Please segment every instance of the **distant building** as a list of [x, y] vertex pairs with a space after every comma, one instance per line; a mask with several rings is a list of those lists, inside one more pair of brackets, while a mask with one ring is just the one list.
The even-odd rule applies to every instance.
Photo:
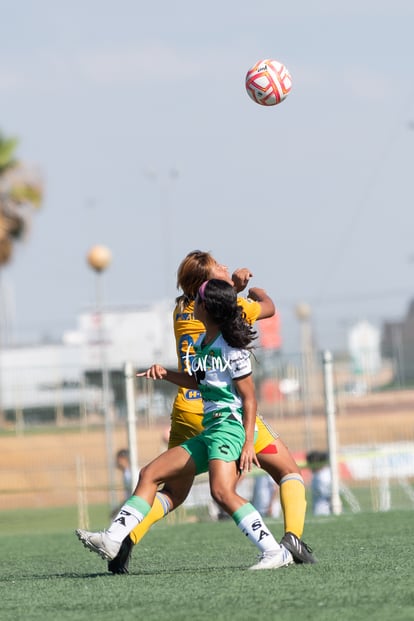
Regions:
[[98, 412], [101, 406], [101, 387], [102, 368], [105, 363], [111, 379], [111, 401], [115, 403], [124, 399], [124, 386], [118, 381], [122, 376], [125, 363], [130, 362], [136, 368], [144, 369], [156, 361], [171, 367], [176, 367], [176, 355], [172, 319], [172, 306], [161, 303], [139, 308], [106, 310], [98, 316], [95, 312], [83, 312], [78, 317], [76, 330], [64, 334], [60, 343], [8, 348], [0, 349], [0, 410], [11, 413], [13, 417], [24, 411], [31, 411], [35, 419], [36, 412], [50, 410], [52, 417], [56, 417], [56, 411], [60, 409], [67, 417], [73, 411], [79, 413], [80, 407], [90, 412]]
[[406, 315], [404, 319], [400, 321], [390, 321], [384, 322], [382, 331], [381, 346], [382, 355], [394, 361], [396, 381], [402, 384], [408, 383], [414, 381], [414, 300], [411, 301]]
[[81, 357], [82, 367], [87, 370], [101, 368], [102, 342], [104, 342], [107, 361], [111, 369], [121, 369], [128, 360], [138, 367], [147, 367], [154, 362], [159, 362], [167, 366], [176, 365], [176, 352], [172, 316], [172, 307], [166, 303], [159, 303], [151, 306], [136, 308], [124, 308], [107, 310], [100, 315], [95, 312], [83, 312], [78, 318], [78, 325], [77, 330], [63, 334], [63, 343], [69, 345], [78, 345], [81, 350]]
[[348, 336], [348, 347], [353, 363], [353, 372], [356, 374], [371, 376], [379, 371], [381, 364], [380, 341], [380, 330], [365, 320], [357, 323], [350, 330]]

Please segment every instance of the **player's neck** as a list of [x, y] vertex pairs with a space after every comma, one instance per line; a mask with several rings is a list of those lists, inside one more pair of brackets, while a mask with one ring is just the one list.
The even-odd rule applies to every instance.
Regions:
[[205, 335], [203, 341], [203, 345], [207, 345], [216, 339], [220, 331], [218, 326], [217, 325], [212, 323], [206, 322], [205, 326], [206, 330]]

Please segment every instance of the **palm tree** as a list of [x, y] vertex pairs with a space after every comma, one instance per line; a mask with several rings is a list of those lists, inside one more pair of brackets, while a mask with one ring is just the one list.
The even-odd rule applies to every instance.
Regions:
[[[14, 156], [18, 143], [17, 138], [7, 138], [0, 131], [0, 277], [2, 268], [11, 260], [14, 248], [15, 241], [21, 239], [29, 226], [32, 214], [41, 204], [43, 196], [43, 187], [39, 174], [27, 165], [21, 162]], [[1, 406], [1, 381], [0, 383], [0, 426], [4, 425], [4, 413]], [[1, 310], [0, 306], [0, 348], [3, 340]]]
[[6, 138], [0, 131], [0, 267], [8, 263], [12, 257], [15, 241], [22, 238], [30, 223], [33, 211], [40, 207], [43, 196], [43, 187], [39, 174], [26, 164], [16, 159], [15, 154], [18, 143], [17, 138]]

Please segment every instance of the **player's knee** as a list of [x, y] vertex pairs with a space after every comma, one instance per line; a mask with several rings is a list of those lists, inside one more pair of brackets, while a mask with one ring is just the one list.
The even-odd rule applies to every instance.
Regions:
[[139, 475], [139, 482], [141, 483], [148, 484], [152, 483], [157, 482], [153, 475], [152, 471], [151, 470], [151, 466], [150, 464], [146, 466], [145, 466], [140, 470]]
[[212, 497], [216, 503], [222, 506], [226, 505], [226, 502], [231, 494], [231, 490], [227, 489], [220, 483], [211, 485], [211, 493]]

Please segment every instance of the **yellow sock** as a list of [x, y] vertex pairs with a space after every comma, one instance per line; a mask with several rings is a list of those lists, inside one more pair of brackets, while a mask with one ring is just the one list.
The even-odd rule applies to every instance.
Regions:
[[284, 517], [284, 524], [285, 532], [291, 532], [301, 539], [303, 533], [306, 510], [305, 486], [302, 476], [295, 473], [287, 475], [280, 480], [280, 499]]
[[149, 512], [145, 517], [130, 533], [130, 537], [135, 546], [141, 539], [142, 539], [154, 523], [155, 523], [167, 515], [170, 509], [170, 503], [168, 499], [164, 494], [157, 492], [151, 508]]

